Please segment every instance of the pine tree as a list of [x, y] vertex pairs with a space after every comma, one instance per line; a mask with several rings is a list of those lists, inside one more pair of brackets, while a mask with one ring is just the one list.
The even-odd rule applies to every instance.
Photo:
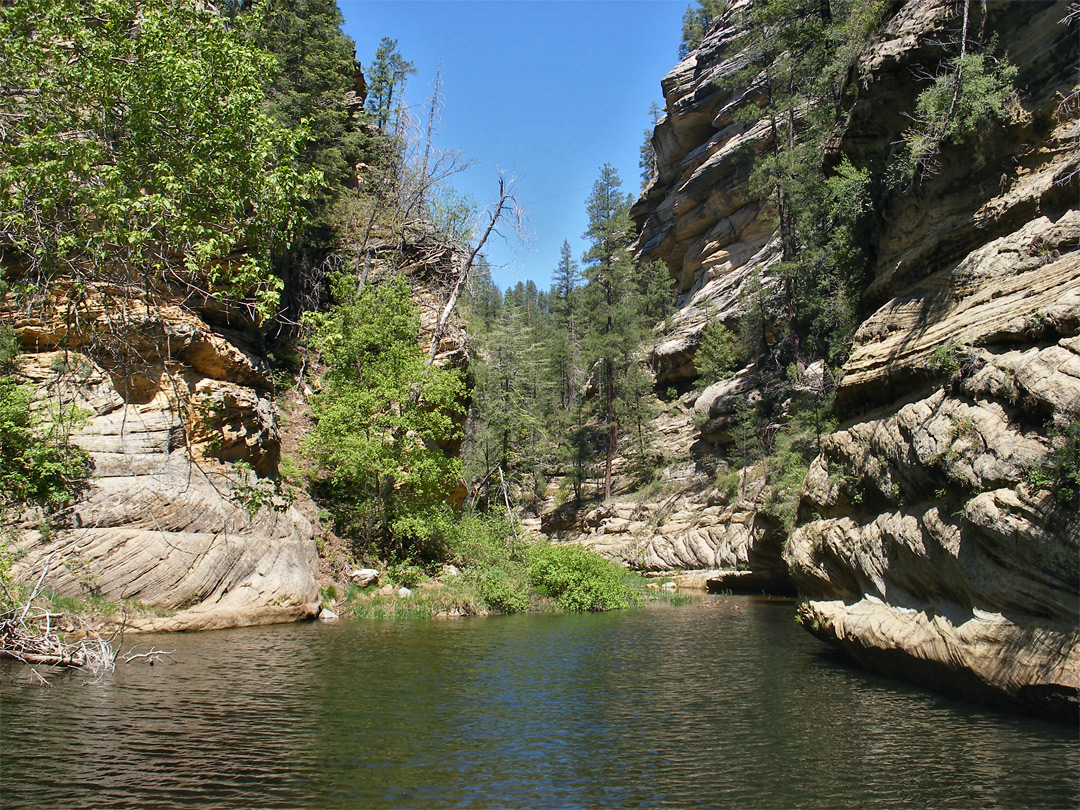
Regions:
[[778, 281], [778, 295], [772, 300], [758, 296], [759, 306], [767, 301], [772, 309], [765, 318], [783, 325], [778, 340], [770, 347], [762, 331], [745, 347], [751, 351], [768, 350], [781, 367], [790, 362], [803, 363], [814, 357], [842, 358], [839, 347], [848, 343], [854, 310], [863, 282], [863, 263], [854, 235], [865, 207], [869, 175], [845, 163], [827, 175], [822, 160], [824, 141], [831, 136], [840, 112], [841, 90], [852, 58], [884, 13], [885, 3], [838, 0], [829, 4], [814, 0], [762, 0], [746, 7], [734, 21], [742, 31], [735, 39], [735, 46], [748, 57], [746, 67], [732, 76], [727, 85], [739, 91], [753, 85], [764, 102], [744, 110], [746, 118], [765, 118], [770, 125], [766, 150], [756, 159], [751, 184], [767, 202], [777, 224], [781, 256], [770, 272]]
[[565, 411], [575, 402], [581, 382], [581, 341], [579, 321], [580, 285], [582, 278], [568, 242], [564, 241], [561, 249], [560, 260], [553, 274], [552, 297], [552, 307], [553, 323], [548, 336], [548, 354], [551, 366], [559, 376], [558, 395], [558, 405]]
[[266, 106], [275, 120], [290, 130], [304, 126], [310, 133], [299, 159], [304, 167], [321, 173], [322, 181], [306, 208], [304, 233], [290, 246], [278, 245], [274, 257], [275, 272], [283, 279], [282, 310], [285, 322], [298, 322], [301, 312], [324, 306], [329, 291], [323, 284], [321, 269], [340, 238], [339, 203], [357, 183], [356, 166], [377, 163], [378, 145], [364, 129], [363, 99], [356, 96], [358, 76], [354, 42], [341, 29], [343, 19], [336, 0], [255, 0], [231, 0], [223, 6], [237, 32], [248, 41], [274, 55], [276, 62], [266, 75]]
[[587, 200], [588, 227], [585, 236], [592, 244], [584, 256], [587, 285], [585, 292], [585, 310], [589, 316], [585, 341], [587, 358], [597, 395], [593, 406], [596, 418], [605, 435], [604, 458], [604, 498], [611, 498], [612, 462], [618, 450], [620, 401], [631, 395], [627, 385], [629, 369], [642, 336], [642, 319], [634, 304], [634, 264], [627, 248], [632, 238], [633, 228], [629, 215], [631, 197], [623, 193], [617, 171], [606, 163]]
[[381, 41], [370, 67], [367, 79], [368, 87], [368, 108], [372, 113], [376, 125], [383, 134], [399, 135], [402, 111], [402, 97], [408, 76], [417, 72], [413, 63], [405, 60], [398, 50], [398, 41], [385, 36]]

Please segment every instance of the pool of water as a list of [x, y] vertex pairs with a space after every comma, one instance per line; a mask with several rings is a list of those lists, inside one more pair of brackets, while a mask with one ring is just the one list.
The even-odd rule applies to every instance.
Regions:
[[431, 807], [581, 808], [684, 807], [751, 808], [1076, 808], [1080, 754], [1076, 728], [969, 705], [847, 667], [795, 624], [790, 601], [721, 596], [696, 599], [690, 604], [601, 614], [517, 616], [452, 621], [307, 624], [136, 639], [174, 650], [173, 663], [125, 663], [98, 683], [79, 673], [53, 674], [51, 689], [33, 685], [17, 666], [6, 662], [0, 672], [0, 807], [14, 808], [328, 808]]

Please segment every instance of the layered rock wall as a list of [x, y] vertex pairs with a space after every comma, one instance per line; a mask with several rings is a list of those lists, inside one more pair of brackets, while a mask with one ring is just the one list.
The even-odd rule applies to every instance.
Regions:
[[[785, 558], [804, 598], [800, 611], [806, 626], [876, 668], [944, 688], [1053, 713], [1076, 713], [1080, 676], [1080, 525], [1075, 509], [1046, 486], [1069, 426], [1080, 414], [1080, 147], [1077, 113], [1079, 37], [1066, 2], [1007, 2], [972, 4], [972, 30], [1018, 67], [1017, 96], [1007, 124], [994, 125], [963, 146], [945, 144], [934, 172], [907, 190], [889, 190], [883, 179], [927, 79], [944, 69], [964, 4], [941, 0], [908, 0], [893, 6], [873, 46], [862, 54], [848, 81], [857, 94], [835, 151], [878, 178], [870, 249], [872, 278], [862, 302], [863, 318], [835, 396], [840, 428], [826, 439], [808, 477]], [[746, 187], [753, 153], [767, 132], [735, 111], [754, 98], [722, 81], [743, 64], [732, 46], [731, 16], [746, 4], [737, 2], [696, 49], [662, 81], [668, 108], [654, 135], [659, 171], [634, 208], [640, 257], [667, 261], [680, 293], [680, 311], [649, 354], [660, 385], [683, 385], [695, 376], [693, 361], [708, 309], [730, 325], [739, 317], [740, 289], [775, 257], [772, 228]], [[630, 545], [650, 568], [706, 567], [746, 556], [782, 528], [769, 520], [743, 472], [736, 499], [713, 479], [739, 408], [768, 383], [747, 368], [733, 379], [678, 400], [697, 414], [672, 441], [695, 451], [694, 491], [679, 495], [678, 533], [653, 530]], [[635, 523], [617, 512], [633, 499], [626, 496], [586, 529], [584, 539], [614, 554]], [[775, 531], [751, 536], [744, 555], [718, 541], [765, 522]]]
[[[885, 198], [874, 242], [877, 256], [862, 323], [836, 396], [837, 410], [849, 419], [827, 441], [807, 480], [801, 508], [804, 521], [789, 543], [789, 562], [805, 601], [801, 609], [806, 625], [871, 666], [955, 691], [980, 694], [1051, 712], [1076, 712], [1080, 678], [1080, 520], [1074, 508], [1037, 482], [1052, 470], [1063, 427], [1080, 415], [1080, 164], [1075, 114], [1060, 103], [1077, 89], [1078, 35], [1064, 24], [1066, 3], [991, 3], [985, 24], [1018, 69], [1019, 102], [1010, 122], [966, 147], [945, 147], [938, 171], [909, 192]], [[905, 123], [896, 111], [910, 109], [919, 87], [910, 77], [932, 67], [936, 53], [928, 43], [939, 38], [952, 12], [949, 4], [920, 0], [906, 3], [858, 68], [862, 91], [841, 147], [864, 165], [882, 166]]]
[[45, 584], [63, 596], [101, 596], [112, 601], [138, 603], [142, 617], [130, 619], [127, 626], [145, 629], [201, 629], [296, 620], [318, 611], [315, 546], [311, 523], [286, 502], [260, 506], [249, 497], [255, 492], [271, 496], [270, 482], [256, 477], [277, 473], [279, 439], [269, 369], [239, 328], [210, 324], [212, 318], [159, 295], [153, 303], [136, 299], [120, 304], [104, 290], [91, 290], [79, 312], [79, 330], [60, 317], [65, 290], [57, 287], [55, 305], [35, 308], [30, 315], [6, 300], [3, 318], [14, 326], [27, 353], [19, 358], [18, 377], [37, 387], [39, 406], [75, 407], [80, 414], [71, 441], [88, 452], [94, 468], [86, 492], [46, 529], [38, 517], [27, 514], [15, 528], [18, 538], [14, 575], [28, 579], [46, 571]]

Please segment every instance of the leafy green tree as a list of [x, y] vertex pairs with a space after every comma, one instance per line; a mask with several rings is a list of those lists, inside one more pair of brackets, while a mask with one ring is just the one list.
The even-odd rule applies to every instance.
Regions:
[[[21, 510], [30, 505], [41, 506], [48, 515], [74, 500], [83, 488], [92, 468], [88, 453], [70, 443], [69, 432], [81, 415], [74, 409], [54, 410], [48, 418], [44, 418], [41, 410], [33, 407], [35, 392], [31, 385], [19, 385], [10, 373], [10, 357], [0, 364], [0, 442], [0, 524], [18, 516]], [[10, 344], [1, 329], [0, 338]]]
[[244, 43], [223, 18], [199, 5], [179, 0], [44, 0], [5, 5], [0, 16], [0, 86], [5, 124], [0, 136], [0, 210], [4, 211], [0, 240], [8, 259], [20, 265], [20, 275], [41, 290], [60, 273], [134, 293], [166, 282], [247, 302], [262, 317], [276, 310], [281, 282], [272, 272], [270, 256], [277, 245], [290, 239], [301, 217], [301, 203], [317, 176], [297, 169], [297, 155], [307, 132], [282, 128], [264, 112], [263, 79], [275, 66], [270, 54]]
[[266, 84], [267, 106], [276, 121], [286, 128], [304, 126], [311, 134], [302, 146], [298, 159], [305, 169], [317, 168], [324, 180], [309, 206], [317, 223], [326, 222], [331, 215], [334, 200], [356, 182], [356, 163], [369, 156], [370, 139], [362, 130], [355, 93], [357, 86], [357, 68], [354, 42], [342, 30], [343, 19], [336, 0], [256, 0], [234, 17], [234, 25], [248, 42], [274, 56], [276, 61]]
[[297, 160], [303, 171], [317, 171], [322, 181], [305, 205], [305, 227], [292, 244], [277, 243], [273, 258], [275, 271], [283, 279], [282, 322], [296, 324], [302, 311], [325, 305], [329, 291], [323, 277], [323, 266], [342, 240], [347, 218], [342, 208], [358, 186], [357, 165], [378, 166], [382, 155], [381, 145], [364, 124], [366, 120], [354, 43], [341, 29], [343, 19], [336, 0], [244, 0], [233, 0], [224, 7], [244, 41], [275, 56], [275, 63], [265, 77], [266, 109], [277, 123], [289, 130], [302, 128], [311, 134], [301, 145]]
[[431, 559], [440, 557], [450, 519], [448, 498], [461, 479], [461, 463], [442, 449], [460, 439], [465, 389], [460, 372], [428, 364], [419, 342], [419, 314], [404, 278], [396, 275], [380, 284], [368, 283], [357, 293], [352, 277], [340, 277], [334, 288], [339, 302], [326, 316], [309, 315], [308, 320], [315, 328], [314, 343], [329, 365], [323, 389], [312, 402], [316, 426], [312, 439], [313, 452], [325, 474], [322, 489], [336, 513], [340, 529], [399, 558], [414, 554]]

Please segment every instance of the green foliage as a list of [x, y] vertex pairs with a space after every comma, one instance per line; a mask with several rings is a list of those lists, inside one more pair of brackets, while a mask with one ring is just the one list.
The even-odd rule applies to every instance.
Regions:
[[675, 301], [674, 291], [675, 281], [665, 262], [659, 260], [645, 264], [634, 265], [633, 276], [636, 287], [636, 308], [647, 325], [656, 323], [666, 318], [671, 314]]
[[1065, 426], [1051, 431], [1052, 452], [1048, 464], [1029, 471], [1029, 483], [1036, 489], [1051, 488], [1058, 502], [1074, 509], [1080, 509], [1080, 420], [1074, 414], [1063, 420]]
[[829, 415], [831, 402], [818, 403], [803, 401], [793, 412], [784, 428], [777, 432], [773, 449], [765, 463], [769, 488], [766, 500], [766, 508], [781, 519], [788, 531], [794, 529], [802, 489], [812, 461], [820, 451], [820, 443], [823, 436], [835, 429], [836, 423]]
[[393, 562], [386, 568], [386, 575], [392, 583], [400, 587], [412, 588], [424, 578], [424, 571], [422, 567], [414, 563], [411, 558], [407, 558]]
[[405, 60], [398, 50], [397, 41], [385, 36], [381, 41], [368, 70], [368, 95], [367, 104], [380, 131], [384, 133], [399, 134], [402, 118], [404, 88], [409, 75], [417, 74], [412, 62]]
[[771, 126], [768, 148], [755, 156], [750, 185], [769, 204], [767, 210], [774, 217], [780, 238], [781, 260], [769, 269], [777, 283], [746, 292], [743, 318], [744, 346], [751, 359], [769, 359], [782, 369], [788, 362], [821, 358], [836, 366], [844, 361], [857, 320], [857, 305], [866, 281], [861, 232], [869, 207], [870, 174], [843, 160], [838, 167], [826, 171], [824, 143], [833, 136], [842, 115], [842, 90], [854, 58], [882, 18], [887, 4], [839, 0], [830, 4], [811, 0], [762, 0], [741, 8], [734, 20], [741, 33], [736, 35], [737, 48], [747, 56], [747, 65], [723, 84], [735, 93], [752, 84], [763, 92], [764, 108], [749, 104], [739, 114], [750, 120], [765, 117]]
[[558, 469], [579, 504], [597, 456], [612, 460], [625, 440], [627, 453], [639, 467], [647, 467], [654, 439], [652, 421], [659, 411], [652, 380], [635, 356], [650, 321], [664, 317], [672, 302], [670, 273], [662, 263], [639, 266], [627, 251], [634, 232], [628, 213], [631, 198], [622, 192], [618, 175], [611, 166], [604, 166], [588, 200], [590, 248], [583, 257], [585, 284], [567, 242], [563, 246], [550, 291], [542, 292], [532, 282], [519, 284], [502, 294], [485, 278], [470, 291], [468, 304], [475, 347], [472, 369], [476, 385], [464, 454], [476, 502], [503, 502], [507, 494], [489, 491], [505, 480], [520, 504], [537, 508], [546, 490], [549, 469]]
[[738, 495], [740, 483], [740, 474], [737, 469], [729, 468], [726, 471], [718, 472], [716, 480], [716, 485], [728, 503]]
[[319, 588], [320, 604], [323, 607], [328, 608], [337, 601], [338, 595], [337, 587], [333, 583]]
[[904, 149], [892, 168], [896, 185], [933, 172], [937, 155], [945, 142], [956, 145], [974, 144], [978, 136], [995, 124], [1009, 120], [1008, 105], [1015, 95], [1016, 68], [1005, 58], [995, 59], [986, 53], [967, 53], [951, 61], [946, 72], [935, 78], [933, 84], [919, 95], [916, 104], [915, 123], [903, 133]]
[[[609, 498], [611, 491], [611, 463], [618, 450], [620, 430], [631, 425], [635, 428], [650, 420], [656, 398], [642, 385], [639, 364], [634, 355], [644, 336], [646, 323], [641, 307], [641, 285], [636, 281], [641, 272], [627, 250], [635, 230], [629, 217], [630, 197], [622, 192], [620, 176], [610, 164], [605, 164], [587, 200], [588, 228], [584, 236], [591, 244], [584, 257], [587, 284], [583, 292], [583, 304], [588, 316], [584, 331], [583, 348], [586, 366], [592, 370], [597, 395], [587, 403], [600, 431], [606, 436], [604, 446], [605, 474], [604, 495]], [[668, 277], [665, 269], [649, 271], [651, 276]]]
[[688, 5], [682, 19], [682, 31], [678, 54], [680, 60], [685, 58], [689, 53], [701, 43], [714, 21], [727, 10], [728, 4], [726, 0], [695, 0], [697, 7]]
[[356, 82], [354, 43], [342, 30], [343, 19], [336, 0], [293, 0], [287, 3], [270, 0], [256, 0], [232, 9], [232, 23], [244, 41], [273, 55], [274, 63], [265, 75], [266, 107], [275, 121], [287, 129], [303, 128], [311, 134], [300, 146], [297, 163], [305, 170], [317, 170], [323, 181], [308, 204], [309, 222], [319, 225], [332, 222], [334, 203], [356, 182], [355, 168], [358, 163], [371, 157], [372, 145], [360, 126], [361, 121], [348, 97]]
[[928, 367], [936, 375], [949, 380], [970, 368], [975, 360], [976, 355], [971, 347], [951, 341], [949, 341], [935, 348], [930, 357]]
[[428, 364], [419, 344], [419, 315], [404, 279], [396, 275], [379, 284], [369, 283], [357, 293], [352, 277], [342, 277], [335, 286], [339, 302], [326, 317], [309, 316], [308, 323], [314, 326], [313, 345], [321, 351], [329, 367], [322, 390], [311, 403], [316, 424], [311, 447], [324, 475], [320, 488], [332, 506], [338, 530], [401, 558], [414, 555], [422, 559], [438, 558], [453, 520], [445, 499], [461, 478], [461, 463], [441, 449], [460, 437], [465, 389], [460, 372]]
[[318, 175], [297, 170], [296, 152], [306, 137], [305, 129], [286, 130], [264, 114], [262, 80], [274, 63], [267, 53], [243, 43], [219, 15], [182, 0], [92, 0], [43, 0], [6, 6], [0, 20], [0, 86], [20, 89], [5, 94], [4, 115], [11, 123], [0, 137], [5, 158], [0, 165], [0, 206], [5, 211], [4, 245], [44, 283], [61, 271], [88, 280], [154, 284], [166, 277], [252, 304], [262, 316], [276, 309], [280, 281], [271, 273], [270, 254], [275, 244], [289, 239], [298, 224], [301, 202]]
[[651, 121], [651, 126], [643, 131], [643, 142], [639, 149], [639, 166], [641, 170], [641, 188], [645, 189], [657, 173], [657, 157], [652, 142], [653, 134], [656, 126], [663, 115], [663, 110], [655, 101], [650, 104], [649, 113]]
[[529, 579], [539, 591], [553, 597], [559, 606], [569, 611], [591, 611], [627, 608], [635, 601], [637, 595], [626, 585], [624, 573], [615, 563], [579, 546], [539, 543], [529, 548]]
[[8, 370], [19, 353], [20, 347], [20, 342], [17, 334], [13, 328], [6, 324], [0, 324], [0, 371]]
[[766, 397], [738, 409], [735, 423], [730, 430], [733, 441], [729, 449], [732, 471], [716, 482], [729, 499], [737, 494], [739, 483], [738, 468], [753, 468], [758, 476], [764, 476], [764, 502], [766, 510], [780, 518], [789, 531], [794, 528], [801, 491], [812, 461], [820, 452], [823, 437], [837, 428], [835, 418], [831, 415], [832, 398], [792, 390], [786, 404], [787, 413], [773, 414], [774, 403]]
[[240, 460], [232, 463], [232, 475], [235, 476], [229, 496], [232, 501], [242, 507], [253, 517], [264, 508], [277, 512], [284, 512], [295, 498], [294, 493], [286, 487], [286, 482], [283, 477], [272, 481], [258, 478], [252, 466], [248, 462]]
[[433, 224], [439, 234], [460, 246], [466, 246], [472, 239], [472, 225], [477, 212], [476, 200], [469, 194], [462, 195], [451, 187], [446, 187], [435, 199], [432, 206]]
[[0, 377], [0, 522], [11, 511], [30, 505], [40, 506], [47, 514], [57, 511], [75, 499], [85, 486], [92, 467], [88, 454], [69, 443], [69, 431], [82, 415], [73, 408], [52, 412], [47, 420], [32, 407], [34, 392], [32, 387], [17, 384], [12, 377], [4, 375]]
[[737, 336], [718, 319], [709, 321], [702, 332], [700, 343], [694, 357], [694, 363], [703, 387], [725, 379], [734, 376], [735, 370], [743, 363], [743, 351]]
[[478, 593], [482, 601], [492, 610], [502, 613], [515, 613], [528, 611], [529, 605], [529, 593], [526, 580], [516, 571], [508, 571], [502, 566], [485, 571], [478, 581]]

